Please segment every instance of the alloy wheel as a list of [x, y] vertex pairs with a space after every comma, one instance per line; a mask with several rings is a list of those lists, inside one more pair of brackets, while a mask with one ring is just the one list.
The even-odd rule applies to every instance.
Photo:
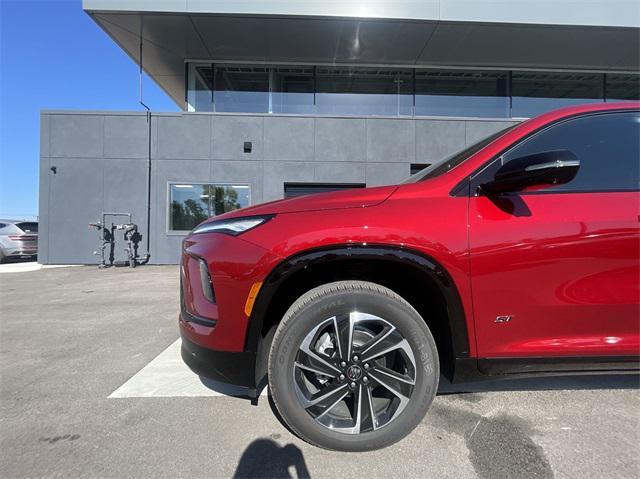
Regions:
[[307, 334], [297, 352], [293, 367], [294, 388], [299, 403], [316, 422], [333, 431], [348, 434], [358, 434], [376, 430], [386, 426], [396, 419], [409, 403], [414, 390], [416, 378], [416, 365], [415, 356], [408, 342], [396, 327], [384, 319], [374, 315], [355, 311], [331, 317], [322, 321]]

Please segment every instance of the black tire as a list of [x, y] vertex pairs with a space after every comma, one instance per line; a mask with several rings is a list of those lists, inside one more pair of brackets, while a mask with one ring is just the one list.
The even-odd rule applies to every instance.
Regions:
[[[270, 352], [268, 376], [273, 401], [283, 419], [293, 432], [306, 441], [322, 448], [345, 451], [362, 451], [378, 449], [391, 445], [408, 435], [423, 419], [436, 394], [439, 380], [439, 360], [434, 339], [422, 317], [407, 301], [391, 290], [377, 284], [361, 281], [338, 281], [312, 289], [293, 303], [284, 316], [275, 333]], [[314, 329], [331, 317], [353, 311], [360, 311], [383, 318], [401, 334], [409, 345], [413, 354], [415, 366], [413, 389], [406, 405], [388, 424], [364, 432], [347, 434], [333, 430], [319, 423], [302, 405], [297, 395], [294, 375], [295, 363], [302, 343]], [[371, 369], [371, 377], [376, 369]]]

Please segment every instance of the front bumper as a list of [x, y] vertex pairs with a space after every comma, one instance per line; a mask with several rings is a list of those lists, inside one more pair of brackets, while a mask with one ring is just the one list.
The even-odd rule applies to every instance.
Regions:
[[193, 342], [186, 337], [184, 333], [181, 333], [182, 339], [181, 355], [183, 360], [191, 370], [200, 376], [238, 386], [246, 387], [252, 390], [256, 388], [255, 381], [255, 369], [256, 355], [252, 352], [239, 352], [217, 351], [202, 347]]
[[[181, 273], [181, 299], [182, 313], [180, 323], [182, 334], [195, 344], [216, 351], [241, 352], [245, 350], [249, 319], [246, 309], [247, 301], [250, 293], [257, 283], [261, 283], [280, 258], [265, 249], [236, 237], [218, 233], [190, 235], [184, 240]], [[214, 292], [215, 302], [206, 299], [203, 290], [199, 265], [202, 260], [207, 264]]]

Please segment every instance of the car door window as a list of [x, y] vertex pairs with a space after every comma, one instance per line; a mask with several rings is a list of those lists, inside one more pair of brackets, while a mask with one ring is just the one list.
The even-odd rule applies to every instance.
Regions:
[[502, 165], [514, 159], [548, 151], [566, 149], [574, 153], [580, 161], [580, 168], [575, 178], [566, 184], [547, 187], [540, 192], [634, 191], [640, 189], [640, 112], [621, 112], [590, 115], [569, 120], [551, 126], [535, 134], [508, 151], [482, 172], [473, 183], [477, 185], [485, 181]]

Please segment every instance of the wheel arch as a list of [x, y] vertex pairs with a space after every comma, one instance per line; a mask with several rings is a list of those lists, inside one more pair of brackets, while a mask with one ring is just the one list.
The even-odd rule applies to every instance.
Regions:
[[[290, 305], [300, 296], [314, 287], [327, 282], [349, 279], [357, 279], [369, 281], [388, 287], [404, 298], [420, 312], [434, 334], [444, 366], [442, 373], [449, 379], [453, 380], [455, 365], [458, 361], [469, 358], [470, 348], [466, 319], [461, 299], [455, 283], [446, 269], [432, 257], [412, 249], [385, 245], [336, 245], [303, 251], [285, 259], [272, 270], [263, 283], [251, 313], [245, 346], [245, 350], [257, 353], [256, 370], [256, 382], [261, 383], [266, 374], [268, 352], [275, 328]], [[438, 304], [437, 315], [425, 315], [425, 307]]]

